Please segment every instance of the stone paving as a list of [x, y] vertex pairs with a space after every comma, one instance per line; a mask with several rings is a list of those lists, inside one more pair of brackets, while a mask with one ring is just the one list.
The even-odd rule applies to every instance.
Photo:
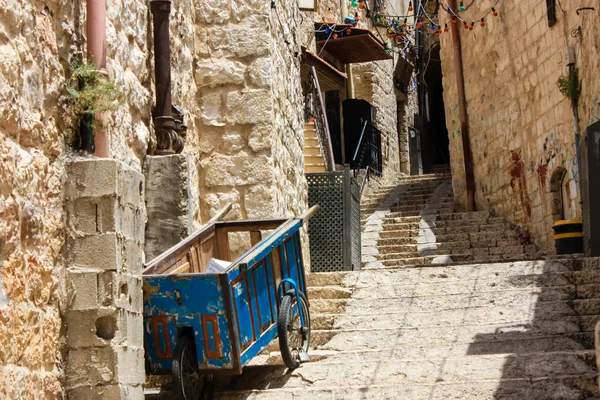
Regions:
[[[455, 208], [444, 176], [430, 176], [381, 190], [386, 196], [375, 193], [371, 199], [371, 214], [364, 221], [364, 268], [360, 272], [313, 274], [309, 276], [312, 325], [311, 361], [290, 372], [283, 365], [275, 342], [247, 368], [242, 376], [218, 379], [215, 397], [219, 399], [568, 399], [599, 399], [594, 349], [594, 327], [600, 316], [600, 264], [598, 260], [556, 259], [494, 262], [489, 249], [496, 248], [508, 229], [504, 222], [482, 213], [453, 213]], [[462, 255], [468, 249], [481, 248], [488, 243], [486, 263], [461, 263], [454, 259], [440, 259], [440, 254], [453, 258], [453, 249], [458, 248]], [[421, 196], [415, 208], [398, 211], [397, 204], [410, 204], [406, 194]], [[512, 253], [500, 253], [501, 257], [527, 257], [525, 244]], [[477, 237], [492, 224], [494, 240]], [[448, 234], [467, 233], [462, 241], [445, 241]], [[394, 248], [393, 258], [386, 258], [389, 246], [409, 246], [414, 248]], [[393, 215], [399, 211], [416, 215], [407, 217]]]

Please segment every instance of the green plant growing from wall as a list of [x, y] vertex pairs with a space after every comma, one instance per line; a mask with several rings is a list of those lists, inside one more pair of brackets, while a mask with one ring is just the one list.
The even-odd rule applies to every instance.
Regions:
[[563, 95], [573, 101], [577, 101], [581, 93], [582, 89], [582, 82], [579, 78], [578, 69], [574, 67], [570, 68], [567, 76], [561, 75], [558, 80], [557, 84], [559, 89]]
[[94, 64], [81, 62], [77, 58], [71, 65], [72, 78], [75, 83], [68, 86], [67, 90], [71, 98], [71, 104], [73, 112], [81, 119], [92, 121], [92, 117], [97, 113], [108, 111], [113, 111], [119, 108], [123, 103], [120, 101], [121, 93], [117, 88], [113, 80], [105, 79], [104, 75]]

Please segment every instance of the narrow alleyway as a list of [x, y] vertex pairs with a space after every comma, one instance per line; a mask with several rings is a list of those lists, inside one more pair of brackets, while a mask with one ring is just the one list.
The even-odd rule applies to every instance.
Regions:
[[463, 213], [454, 206], [449, 174], [441, 172], [435, 175], [406, 178], [396, 186], [384, 187], [372, 193], [363, 206], [363, 268], [360, 272], [315, 274], [309, 276], [312, 323], [311, 361], [291, 373], [283, 366], [276, 342], [266, 352], [254, 360], [241, 376], [217, 379], [216, 399], [585, 399], [598, 398], [594, 349], [594, 326], [600, 314], [600, 264], [595, 260], [535, 260], [537, 249], [527, 243], [515, 227], [486, 213]]

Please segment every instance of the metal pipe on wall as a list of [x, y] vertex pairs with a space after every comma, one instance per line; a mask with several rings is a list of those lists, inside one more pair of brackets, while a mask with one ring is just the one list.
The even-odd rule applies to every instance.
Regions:
[[[461, 46], [461, 42], [457, 24], [451, 24], [451, 29], [454, 51], [454, 66], [457, 84], [459, 112], [463, 152], [464, 167], [466, 180], [467, 202], [466, 207], [468, 211], [476, 211], [475, 196], [475, 188], [472, 151], [470, 142], [468, 114], [466, 108], [466, 103], [464, 77]], [[448, 0], [449, 7], [453, 10], [457, 9], [456, 0]]]
[[[86, 8], [87, 12], [86, 30], [87, 38], [87, 46], [88, 62], [93, 63], [102, 74], [106, 76], [106, 0], [87, 0]], [[103, 113], [97, 113], [94, 118], [101, 122], [98, 124], [101, 128], [96, 127], [94, 134], [94, 141], [95, 155], [99, 157], [108, 157], [110, 152], [110, 146], [107, 132], [102, 128], [105, 117]]]
[[153, 112], [154, 122], [157, 139], [157, 147], [156, 154], [160, 155], [167, 154], [174, 154], [173, 145], [173, 140], [178, 136], [174, 133], [175, 123], [172, 113], [171, 84], [170, 51], [170, 42], [169, 19], [171, 8], [171, 0], [152, 0], [150, 4], [153, 17], [154, 40], [155, 75], [156, 97], [156, 104]]
[[[345, 64], [345, 71], [347, 76], [346, 85], [346, 98], [351, 99], [355, 97], [352, 66], [351, 64]], [[341, 2], [342, 24], [345, 17], [349, 16], [348, 5], [346, 0], [342, 0]]]

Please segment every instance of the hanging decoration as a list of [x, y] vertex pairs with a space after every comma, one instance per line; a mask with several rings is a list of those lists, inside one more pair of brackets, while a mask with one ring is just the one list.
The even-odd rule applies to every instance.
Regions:
[[[370, 9], [368, 0], [342, 0], [348, 3], [352, 15], [344, 16], [343, 21], [345, 25], [339, 26], [330, 20], [333, 16], [330, 7], [322, 18], [323, 25], [315, 31], [325, 33], [327, 40], [333, 40], [337, 38], [351, 35], [352, 31], [348, 26], [357, 26], [361, 20], [361, 16], [365, 16], [376, 26], [384, 28], [381, 32], [377, 29], [373, 30], [386, 45], [386, 52], [395, 52], [406, 58], [409, 52], [415, 54], [419, 53], [415, 45], [417, 34], [422, 34], [421, 38], [428, 40], [433, 36], [437, 37], [450, 32], [449, 25], [455, 25], [460, 22], [466, 31], [475, 31], [478, 24], [477, 30], [485, 28], [488, 23], [486, 19], [488, 15], [500, 16], [496, 8], [501, 0], [495, 0], [492, 7], [483, 15], [477, 16], [461, 17], [474, 5], [474, 0], [460, 1], [456, 10], [449, 7], [448, 0], [437, 0], [435, 10], [427, 13], [429, 0], [414, 0], [409, 1], [404, 15], [391, 15], [387, 10], [386, 0], [373, 0], [373, 9]], [[448, 16], [448, 20], [442, 21], [439, 14]], [[389, 7], [393, 14], [397, 14], [390, 3]], [[383, 37], [387, 35], [387, 42]]]

